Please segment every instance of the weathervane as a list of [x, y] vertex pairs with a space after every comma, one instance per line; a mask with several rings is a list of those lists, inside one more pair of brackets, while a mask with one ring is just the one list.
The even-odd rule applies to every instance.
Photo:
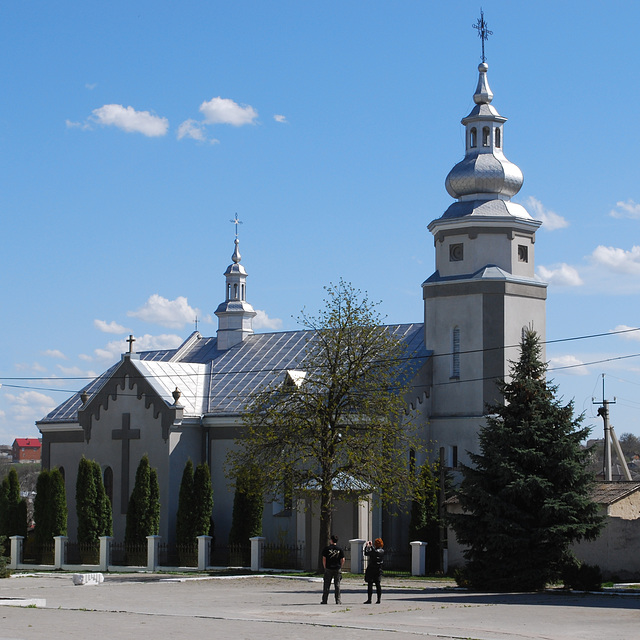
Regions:
[[478, 35], [482, 41], [482, 54], [481, 59], [484, 64], [486, 61], [484, 45], [489, 36], [494, 34], [488, 28], [488, 26], [484, 19], [484, 15], [481, 7], [481, 17], [477, 21], [477, 22], [471, 26], [478, 31]]
[[239, 214], [235, 213], [234, 219], [233, 219], [229, 221], [235, 225], [235, 238], [237, 241], [238, 237], [238, 225], [240, 224], [244, 224], [239, 220], [238, 215]]

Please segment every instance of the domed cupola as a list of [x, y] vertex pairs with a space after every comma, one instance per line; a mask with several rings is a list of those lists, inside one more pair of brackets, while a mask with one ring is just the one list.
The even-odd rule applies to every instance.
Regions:
[[[219, 350], [225, 350], [241, 342], [248, 336], [253, 334], [252, 319], [257, 315], [253, 308], [246, 300], [246, 284], [247, 272], [241, 263], [241, 256], [239, 250], [239, 241], [236, 232], [235, 245], [232, 257], [232, 263], [224, 273], [226, 286], [225, 301], [219, 305], [215, 312], [219, 320], [219, 327], [217, 333], [217, 346]], [[235, 225], [240, 224], [236, 214]]]
[[[483, 61], [478, 67], [479, 75], [477, 87], [473, 97], [475, 105], [471, 112], [461, 121], [465, 128], [466, 147], [464, 159], [453, 167], [447, 176], [445, 185], [448, 193], [459, 201], [444, 214], [443, 218], [456, 217], [473, 213], [482, 214], [476, 208], [481, 204], [459, 206], [461, 202], [498, 200], [507, 201], [519, 191], [523, 184], [523, 175], [520, 169], [506, 158], [503, 151], [504, 139], [503, 127], [506, 119], [500, 115], [492, 104], [493, 94], [489, 86], [487, 75], [488, 65]], [[501, 206], [491, 207], [493, 215], [500, 215], [496, 209], [500, 209], [502, 214], [530, 218], [525, 209], [513, 203], [505, 204]]]

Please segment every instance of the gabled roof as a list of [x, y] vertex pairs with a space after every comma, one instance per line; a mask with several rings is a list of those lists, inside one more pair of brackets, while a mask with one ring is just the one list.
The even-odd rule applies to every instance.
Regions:
[[39, 448], [41, 447], [41, 443], [40, 439], [36, 438], [16, 438], [13, 444], [19, 447], [24, 447]]
[[[261, 386], [279, 380], [283, 381], [287, 373], [304, 371], [307, 344], [313, 335], [312, 331], [291, 331], [285, 332], [253, 334], [240, 343], [224, 351], [218, 350], [216, 337], [204, 337], [195, 331], [178, 349], [143, 352], [129, 359], [162, 399], [169, 405], [173, 404], [172, 392], [177, 387], [181, 393], [179, 403], [184, 409], [184, 417], [204, 415], [237, 416], [243, 413], [249, 394]], [[414, 324], [388, 325], [389, 331], [407, 345], [407, 358], [404, 366], [407, 373], [413, 376], [425, 364], [431, 352], [427, 351], [424, 344], [423, 323]], [[101, 389], [119, 367], [119, 362], [60, 405], [36, 424], [76, 422], [82, 404], [81, 395], [85, 391], [90, 397]]]

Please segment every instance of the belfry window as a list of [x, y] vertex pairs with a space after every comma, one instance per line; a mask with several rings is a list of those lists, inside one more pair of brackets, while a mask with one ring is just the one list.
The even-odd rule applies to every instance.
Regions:
[[455, 244], [451, 244], [449, 248], [449, 256], [450, 262], [459, 261], [463, 261], [464, 257], [463, 243], [457, 243]]
[[452, 346], [451, 353], [452, 357], [451, 368], [451, 379], [460, 379], [460, 330], [457, 326], [452, 329]]
[[501, 131], [498, 127], [495, 130], [495, 145], [498, 149], [499, 148], [501, 147]]
[[234, 283], [233, 288], [234, 293], [233, 294], [234, 299], [238, 300], [238, 284], [236, 283]]
[[488, 127], [483, 127], [482, 139], [482, 143], [484, 147], [486, 147], [490, 146], [490, 128]]
[[477, 131], [475, 127], [470, 129], [470, 141], [469, 143], [471, 148], [473, 148], [477, 147]]

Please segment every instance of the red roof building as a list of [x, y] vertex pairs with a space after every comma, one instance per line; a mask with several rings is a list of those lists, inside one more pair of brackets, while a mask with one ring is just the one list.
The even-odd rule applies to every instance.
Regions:
[[41, 462], [41, 441], [37, 438], [15, 438], [12, 448], [12, 460], [14, 463], [33, 462]]

